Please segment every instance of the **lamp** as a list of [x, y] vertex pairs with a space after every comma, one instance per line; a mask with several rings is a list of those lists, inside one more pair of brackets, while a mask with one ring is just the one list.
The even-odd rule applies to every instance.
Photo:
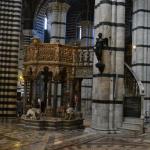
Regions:
[[136, 45], [133, 45], [133, 49], [136, 49]]

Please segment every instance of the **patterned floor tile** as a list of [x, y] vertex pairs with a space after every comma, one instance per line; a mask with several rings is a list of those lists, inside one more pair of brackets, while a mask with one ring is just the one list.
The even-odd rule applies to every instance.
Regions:
[[82, 130], [64, 131], [65, 130], [59, 131], [44, 131], [28, 129], [21, 128], [14, 124], [15, 125], [5, 124], [0, 124], [0, 150], [150, 150], [150, 137], [149, 133], [137, 137], [133, 136], [119, 135], [113, 135], [107, 134], [103, 135], [99, 134], [92, 134], [90, 135], [86, 133]]

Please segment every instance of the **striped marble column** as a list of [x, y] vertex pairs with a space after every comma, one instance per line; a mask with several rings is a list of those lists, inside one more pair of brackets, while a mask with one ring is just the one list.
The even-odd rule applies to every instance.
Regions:
[[20, 48], [18, 54], [18, 61], [19, 59], [18, 64], [18, 68], [20, 73], [22, 74], [23, 65], [24, 61], [24, 56], [26, 47], [29, 46], [30, 43], [33, 36], [32, 34], [32, 30], [30, 29], [23, 29], [22, 35], [21, 39], [22, 39], [20, 44]]
[[[88, 58], [89, 55], [90, 58], [90, 63], [88, 64], [91, 64], [93, 60], [93, 44], [94, 40], [93, 33], [93, 25], [91, 21], [87, 20], [84, 20], [80, 22], [81, 28], [81, 44], [80, 44], [85, 56], [85, 58]], [[81, 111], [83, 112], [84, 118], [90, 116], [91, 116], [91, 111], [92, 103], [91, 105], [92, 99], [92, 78], [87, 78], [89, 79], [84, 79], [82, 80], [81, 91], [81, 109], [82, 109]], [[87, 60], [85, 60], [85, 64], [87, 64]]]
[[132, 52], [132, 67], [134, 71], [142, 82], [144, 86], [145, 90], [145, 94], [144, 109], [145, 113], [147, 110], [150, 114], [150, 45], [149, 41], [150, 37], [150, 1], [148, 0], [133, 0], [133, 15], [132, 36], [133, 49]]
[[81, 47], [85, 47], [88, 48], [89, 46], [90, 50], [93, 45], [93, 39], [94, 41], [93, 36], [93, 26], [91, 21], [87, 20], [84, 20], [80, 22], [81, 28], [81, 37], [82, 35], [81, 40]]
[[95, 65], [97, 62], [96, 56], [94, 56], [93, 68], [93, 86], [92, 101], [93, 99], [92, 108], [92, 127], [95, 129], [113, 131], [111, 130], [115, 130], [122, 125], [123, 115], [123, 106], [124, 84], [124, 54], [125, 20], [125, 0], [112, 0], [108, 1], [104, 0], [95, 0], [95, 18], [94, 22], [95, 28], [95, 38], [97, 38], [98, 33], [102, 33], [103, 38], [108, 38], [109, 42], [109, 48], [103, 50], [103, 61], [105, 65], [105, 70], [101, 75]]
[[21, 19], [22, 0], [0, 0], [0, 117], [15, 117], [16, 115], [16, 99], [17, 93], [16, 95], [17, 89], [17, 76], [18, 52], [20, 40]]
[[50, 33], [49, 32], [50, 38], [50, 43], [58, 43], [58, 40], [60, 44], [65, 44], [66, 30], [66, 20], [67, 12], [70, 7], [67, 3], [63, 2], [65, 3], [57, 2], [50, 2], [48, 6], [48, 30]]
[[24, 61], [25, 53], [27, 46], [29, 46], [30, 43], [33, 36], [32, 35], [32, 30], [30, 29], [23, 29], [22, 34], [21, 32], [21, 36], [20, 47], [18, 53], [18, 79], [17, 88], [17, 92], [21, 92], [22, 96], [24, 95], [24, 81], [23, 77]]
[[32, 31], [32, 29], [23, 29], [23, 46], [25, 47], [29, 45], [33, 36]]

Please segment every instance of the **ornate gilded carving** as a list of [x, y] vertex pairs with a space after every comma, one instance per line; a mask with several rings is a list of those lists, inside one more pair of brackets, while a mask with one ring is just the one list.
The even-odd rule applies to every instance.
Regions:
[[59, 61], [59, 57], [58, 52], [59, 51], [57, 46], [55, 45], [42, 45], [40, 49], [39, 48], [38, 61], [43, 61], [41, 60], [48, 61]]
[[66, 46], [55, 44], [39, 44], [37, 45], [30, 45], [27, 49], [25, 58], [25, 62], [34, 61], [60, 61], [62, 63], [72, 63], [76, 62], [74, 60], [74, 55], [76, 55], [75, 52], [76, 52], [76, 48], [72, 47]]
[[91, 67], [86, 67], [88, 68], [82, 67], [78, 68], [76, 71], [76, 75], [75, 73], [76, 78], [87, 78], [85, 77], [89, 78], [90, 77], [91, 78], [93, 74], [93, 68]]
[[[61, 66], [62, 67], [69, 67], [69, 70], [73, 70], [72, 69], [75, 65], [75, 57], [77, 49], [73, 47], [66, 46], [58, 44], [45, 44], [40, 42], [36, 40], [32, 40], [32, 41], [31, 45], [27, 48], [25, 58], [24, 67], [25, 65], [25, 70], [24, 75], [27, 76], [28, 76], [28, 72], [29, 68], [33, 68], [31, 69], [34, 70], [34, 74], [38, 75], [40, 71], [42, 71], [45, 66], [47, 66], [48, 67], [50, 71], [52, 71], [54, 76], [58, 76], [56, 75], [59, 74]], [[69, 71], [71, 77], [73, 75], [72, 71]]]
[[[28, 76], [29, 67], [30, 68], [32, 68], [33, 74], [32, 76], [35, 78], [41, 72], [46, 65], [52, 73], [54, 77], [59, 76], [57, 75], [61, 72], [61, 68], [64, 67], [66, 68], [68, 76], [69, 79], [76, 78], [76, 76], [82, 75], [82, 77], [86, 76], [91, 73], [91, 70], [89, 74], [89, 67], [87, 62], [82, 58], [87, 57], [83, 55], [87, 55], [87, 51], [86, 53], [78, 47], [73, 47], [64, 45], [56, 44], [41, 43], [38, 39], [34, 40], [33, 38], [31, 45], [28, 47], [27, 48], [26, 52], [24, 65], [25, 67], [24, 75], [27, 76]], [[83, 68], [81, 67], [84, 66]]]

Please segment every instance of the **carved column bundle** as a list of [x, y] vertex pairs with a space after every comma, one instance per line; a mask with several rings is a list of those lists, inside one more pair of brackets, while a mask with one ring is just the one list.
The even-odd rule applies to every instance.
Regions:
[[123, 117], [123, 106], [124, 84], [124, 43], [125, 21], [125, 0], [112, 0], [108, 1], [102, 0], [95, 0], [95, 23], [94, 21], [95, 28], [95, 38], [97, 38], [98, 33], [102, 33], [103, 38], [108, 38], [108, 43], [109, 47], [103, 50], [102, 55], [102, 59], [105, 66], [104, 72], [101, 75], [95, 65], [98, 61], [95, 55], [93, 65], [94, 66], [93, 73], [93, 90], [92, 97], [93, 101], [92, 108], [92, 127], [96, 129], [103, 130], [110, 130], [108, 131], [116, 130], [116, 128], [121, 126]]

